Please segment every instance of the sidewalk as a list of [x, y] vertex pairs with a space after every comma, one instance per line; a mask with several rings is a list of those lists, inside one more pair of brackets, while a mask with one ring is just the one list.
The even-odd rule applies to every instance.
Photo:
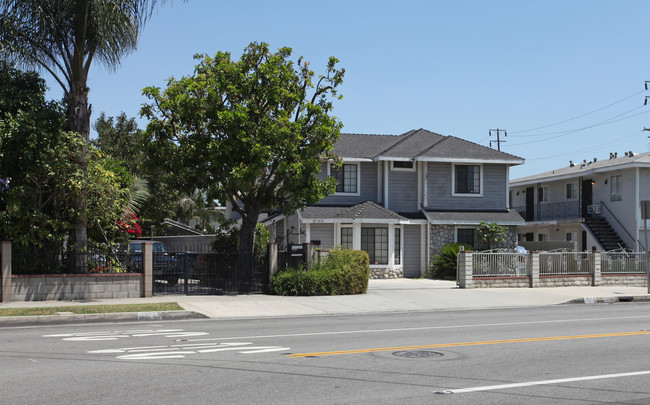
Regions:
[[138, 313], [83, 315], [63, 315], [32, 317], [0, 317], [0, 326], [23, 324], [171, 319], [203, 317], [221, 319], [376, 313], [517, 307], [544, 306], [576, 302], [584, 303], [638, 301], [650, 301], [647, 287], [629, 287], [619, 286], [597, 287], [514, 288], [459, 289], [454, 282], [423, 279], [391, 279], [387, 280], [370, 280], [368, 292], [362, 295], [338, 296], [287, 297], [258, 294], [244, 295], [208, 296], [165, 295], [146, 298], [95, 300], [90, 302], [64, 301], [14, 302], [0, 304], [1, 308], [147, 303], [162, 302], [176, 302], [186, 310], [163, 313]]

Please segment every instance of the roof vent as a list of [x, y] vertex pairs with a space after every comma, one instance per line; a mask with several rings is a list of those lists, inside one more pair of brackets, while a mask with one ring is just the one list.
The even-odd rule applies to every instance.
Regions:
[[614, 158], [617, 158], [617, 152], [614, 152]]
[[624, 153], [625, 157], [628, 157], [628, 152], [627, 151]]
[[593, 160], [594, 163], [597, 162], [597, 158], [595, 157]]
[[614, 156], [613, 153], [610, 152], [610, 154], [609, 159], [613, 159]]
[[632, 151], [629, 151], [628, 154], [629, 157], [633, 157], [634, 155]]
[[574, 167], [575, 165], [573, 161], [571, 160], [570, 159], [569, 166], [570, 167]]

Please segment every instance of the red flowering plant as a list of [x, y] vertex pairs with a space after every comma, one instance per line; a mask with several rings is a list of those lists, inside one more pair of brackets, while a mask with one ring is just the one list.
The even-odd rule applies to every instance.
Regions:
[[142, 237], [142, 230], [141, 226], [137, 223], [138, 217], [132, 212], [126, 214], [122, 219], [117, 221], [117, 224], [120, 229], [126, 232], [130, 235], [137, 237]]

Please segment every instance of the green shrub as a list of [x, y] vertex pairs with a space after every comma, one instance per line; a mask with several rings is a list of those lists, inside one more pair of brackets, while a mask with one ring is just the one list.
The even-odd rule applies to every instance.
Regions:
[[461, 245], [466, 250], [472, 250], [473, 248], [469, 245], [458, 243], [448, 243], [442, 247], [440, 251], [434, 258], [427, 272], [427, 277], [433, 279], [456, 280], [457, 268], [457, 258]]
[[367, 291], [369, 275], [369, 260], [366, 252], [360, 251], [337, 249], [332, 249], [327, 259], [307, 270], [302, 266], [285, 269], [278, 272], [270, 280], [269, 290], [271, 294], [282, 295], [298, 295], [302, 296], [323, 295], [336, 295], [361, 294]]

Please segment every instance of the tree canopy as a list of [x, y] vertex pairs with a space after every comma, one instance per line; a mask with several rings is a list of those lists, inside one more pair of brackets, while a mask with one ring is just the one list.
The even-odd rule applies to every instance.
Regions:
[[335, 190], [334, 179], [321, 180], [316, 177], [324, 160], [335, 158], [332, 152], [334, 143], [339, 137], [342, 124], [332, 113], [333, 101], [338, 98], [338, 88], [342, 83], [345, 69], [337, 69], [337, 58], [330, 58], [323, 74], [316, 76], [309, 63], [300, 58], [294, 63], [291, 59], [293, 50], [285, 47], [272, 52], [266, 43], [250, 43], [239, 60], [233, 60], [228, 52], [219, 52], [215, 56], [197, 55], [198, 63], [192, 75], [169, 80], [166, 88], [148, 87], [143, 92], [152, 101], [142, 109], [142, 114], [151, 120], [146, 130], [165, 154], [166, 160], [187, 187], [206, 190], [209, 197], [228, 202], [242, 218], [239, 246], [240, 252], [251, 253], [253, 246], [255, 225], [262, 210], [272, 209], [290, 213], [308, 204], [313, 204]]
[[[125, 55], [135, 50], [141, 29], [152, 13], [156, 5], [164, 0], [0, 0], [0, 58], [21, 67], [44, 69], [49, 72], [64, 90], [64, 102], [66, 109], [66, 129], [77, 133], [87, 143], [89, 139], [91, 107], [88, 101], [87, 77], [94, 60], [111, 69], [115, 69]], [[87, 219], [83, 214], [86, 210], [87, 196], [82, 193], [76, 202], [78, 215], [76, 219], [75, 238], [82, 246], [87, 238]], [[85, 148], [75, 162], [85, 174], [89, 165]]]

